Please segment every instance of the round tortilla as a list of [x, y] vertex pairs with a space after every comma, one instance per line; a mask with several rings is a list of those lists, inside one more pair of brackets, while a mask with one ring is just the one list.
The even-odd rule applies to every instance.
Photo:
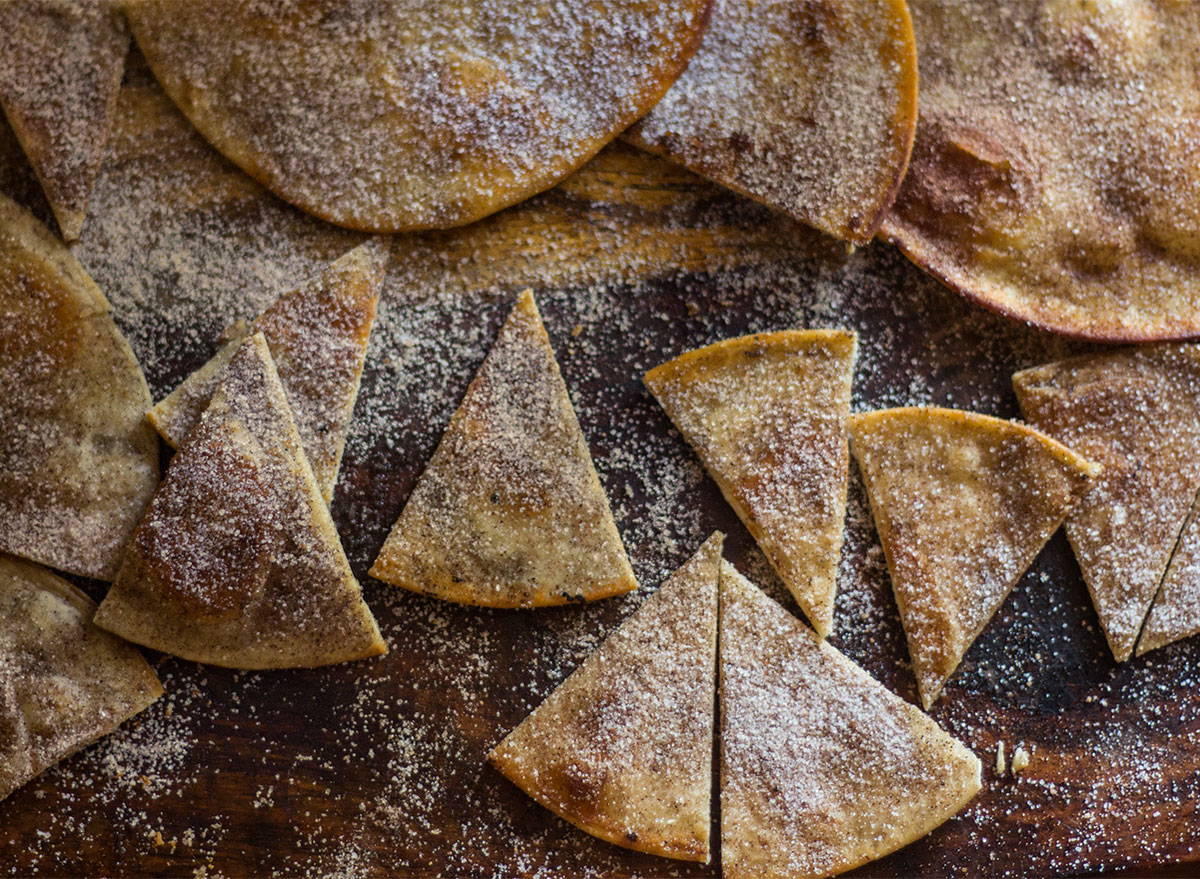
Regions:
[[564, 0], [535, 4], [506, 0], [462, 4], [441, 0], [362, 0], [353, 4], [326, 0], [301, 0], [288, 4], [227, 0], [183, 4], [170, 0], [144, 0], [127, 9], [136, 40], [168, 94], [213, 145], [277, 195], [319, 217], [347, 227], [382, 233], [463, 225], [553, 186], [654, 105], [687, 64], [707, 23], [710, 0], [602, 0], [584, 5]]
[[1127, 341], [1188, 337], [1200, 333], [1200, 42], [1200, 4], [1162, 0], [1049, 0], [999, 4], [978, 0], [912, 0], [911, 5], [921, 61], [921, 115], [909, 172], [882, 232], [918, 264], [955, 289], [993, 309], [1057, 332], [1096, 340]]

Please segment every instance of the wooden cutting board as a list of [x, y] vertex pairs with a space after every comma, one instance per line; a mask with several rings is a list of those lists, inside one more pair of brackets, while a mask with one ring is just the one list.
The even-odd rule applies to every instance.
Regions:
[[[879, 243], [854, 252], [677, 169], [618, 144], [554, 190], [463, 230], [397, 237], [333, 514], [392, 652], [375, 661], [297, 672], [238, 673], [155, 656], [168, 696], [114, 735], [43, 775], [0, 805], [0, 873], [57, 875], [707, 876], [720, 869], [635, 854], [594, 839], [549, 815], [482, 762], [485, 754], [716, 527], [729, 532], [729, 558], [798, 613], [720, 494], [641, 385], [642, 371], [686, 349], [745, 332], [797, 327], [849, 326], [861, 335], [855, 409], [930, 402], [1014, 417], [1011, 372], [1081, 348], [968, 305]], [[858, 872], [863, 876], [1070, 875], [1111, 868], [1199, 870], [1200, 638], [1115, 666], [1066, 542], [1056, 536], [968, 654], [932, 715], [977, 752], [985, 764], [983, 791], [962, 814], [915, 844]], [[518, 291], [533, 287], [642, 586], [631, 596], [584, 606], [512, 613], [464, 608], [406, 594], [364, 575]], [[304, 215], [272, 197], [209, 148], [164, 98], [135, 52], [121, 97], [118, 125], [77, 253], [109, 298], [158, 398], [209, 356], [224, 325], [248, 316], [363, 238]], [[904, 639], [860, 482], [854, 473], [833, 641], [889, 687], [916, 701]], [[0, 129], [0, 189], [50, 217], [10, 132]], [[1032, 751], [1029, 769], [1016, 779], [993, 770], [997, 744]], [[104, 584], [84, 583], [99, 598]]]

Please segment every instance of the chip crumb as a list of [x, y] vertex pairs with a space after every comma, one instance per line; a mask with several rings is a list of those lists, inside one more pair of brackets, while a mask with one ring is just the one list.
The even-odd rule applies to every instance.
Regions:
[[1030, 755], [1023, 745], [1019, 745], [1014, 752], [1011, 761], [1011, 769], [1014, 776], [1021, 772], [1029, 765]]
[[998, 775], [1003, 775], [1007, 770], [1005, 752], [1005, 744], [1002, 739], [997, 745], [995, 765], [995, 770]]

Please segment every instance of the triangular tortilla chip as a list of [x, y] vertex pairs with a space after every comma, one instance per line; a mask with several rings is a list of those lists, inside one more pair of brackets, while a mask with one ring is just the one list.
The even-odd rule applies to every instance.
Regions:
[[201, 421], [176, 454], [164, 482], [138, 529], [116, 580], [96, 615], [97, 624], [137, 643], [192, 660], [236, 668], [309, 667], [379, 655], [387, 650], [345, 557], [326, 504], [322, 501], [262, 333], [246, 339], [232, 357]]
[[848, 421], [852, 450], [860, 467], [889, 570], [923, 704], [929, 708], [972, 643], [1079, 499], [1098, 468], [1066, 447], [1026, 426], [980, 414], [935, 408], [901, 408], [854, 415]]
[[717, 0], [709, 28], [695, 57], [664, 98], [624, 136], [629, 142], [677, 161], [692, 170], [837, 237], [860, 243], [868, 242], [894, 200], [907, 166], [917, 121], [917, 53], [911, 20], [904, 0], [823, 0], [819, 4], [786, 0]]
[[796, 879], [834, 875], [887, 854], [930, 832], [958, 812], [981, 788], [981, 765], [977, 757], [912, 705], [897, 697], [725, 563], [721, 572], [720, 599], [721, 833], [722, 873], [725, 879]]
[[1103, 471], [1065, 525], [1114, 657], [1124, 662], [1131, 654], [1200, 485], [1200, 345], [1159, 345], [1081, 356], [1017, 373], [1012, 380], [1025, 419], [1103, 466]]
[[137, 649], [92, 624], [95, 605], [88, 597], [67, 582], [37, 566], [0, 555], [0, 800], [53, 764], [112, 731], [156, 700], [163, 692], [155, 674]]
[[1140, 656], [1149, 651], [1200, 632], [1200, 515], [1194, 503], [1173, 553], [1161, 586], [1147, 617], [1136, 648], [1136, 654]]
[[0, 425], [0, 550], [84, 576], [112, 580], [125, 548], [159, 481], [158, 442], [144, 416], [151, 396], [136, 359], [109, 314], [109, 304], [68, 249], [28, 212], [0, 195]]
[[856, 345], [854, 334], [838, 330], [776, 332], [731, 339], [687, 353], [646, 373], [645, 383], [690, 444], [822, 638], [832, 627], [838, 560], [843, 538], [849, 459], [843, 422], [849, 410]]
[[198, 422], [225, 367], [244, 337], [258, 331], [266, 337], [308, 458], [326, 502], [331, 500], [359, 386], [369, 337], [388, 256], [388, 243], [372, 240], [347, 253], [318, 276], [277, 299], [250, 325], [238, 324], [225, 333], [229, 340], [210, 361], [193, 373], [148, 413], [152, 423], [167, 442], [177, 449]]
[[0, 4], [0, 104], [39, 179], [65, 239], [71, 242], [79, 237], [88, 201], [104, 152], [113, 117], [130, 39], [128, 28], [116, 0], [88, 0], [79, 3], [60, 0], [12, 0]]
[[529, 716], [489, 754], [489, 761], [539, 803], [587, 832], [621, 846], [662, 856], [708, 862], [717, 620], [717, 591], [723, 535], [716, 533], [683, 565]]
[[630, 591], [636, 582], [531, 291], [522, 292], [369, 573], [394, 585], [451, 601], [495, 607], [534, 607], [601, 598]]

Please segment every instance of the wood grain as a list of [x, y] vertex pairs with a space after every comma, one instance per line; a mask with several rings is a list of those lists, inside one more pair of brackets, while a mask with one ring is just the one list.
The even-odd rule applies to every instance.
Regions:
[[[0, 802], [0, 872], [22, 875], [221, 875], [707, 876], [719, 869], [636, 854], [596, 840], [551, 816], [483, 763], [484, 754], [716, 527], [729, 533], [729, 558], [796, 612], [741, 526], [641, 385], [641, 371], [691, 347], [745, 332], [803, 326], [847, 326], [862, 334], [854, 407], [861, 410], [916, 400], [1014, 416], [1010, 372], [1081, 348], [968, 305], [878, 243], [853, 252], [668, 165], [615, 145], [555, 190], [463, 230], [398, 237], [333, 513], [392, 652], [378, 660], [312, 671], [241, 674], [156, 656], [168, 695], [137, 720]], [[1200, 640], [1187, 641], [1117, 667], [1109, 656], [1068, 545], [1059, 533], [972, 648], [932, 714], [992, 766], [997, 742], [1034, 749], [1030, 768], [1017, 779], [985, 771], [985, 789], [963, 814], [901, 852], [859, 870], [862, 876], [1071, 875], [1099, 870], [1199, 871], [1197, 800], [1200, 796]], [[626, 599], [530, 612], [482, 611], [403, 594], [364, 575], [518, 289], [533, 286], [643, 589]], [[104, 289], [159, 398], [185, 373], [206, 360], [223, 325], [254, 313], [290, 281], [313, 273], [362, 237], [303, 215], [272, 197], [212, 151], [166, 101], [134, 55], [122, 95], [119, 124], [76, 252]], [[916, 701], [904, 641], [860, 483], [855, 473], [833, 641], [888, 686]], [[49, 217], [8, 130], [0, 130], [0, 188]]]

